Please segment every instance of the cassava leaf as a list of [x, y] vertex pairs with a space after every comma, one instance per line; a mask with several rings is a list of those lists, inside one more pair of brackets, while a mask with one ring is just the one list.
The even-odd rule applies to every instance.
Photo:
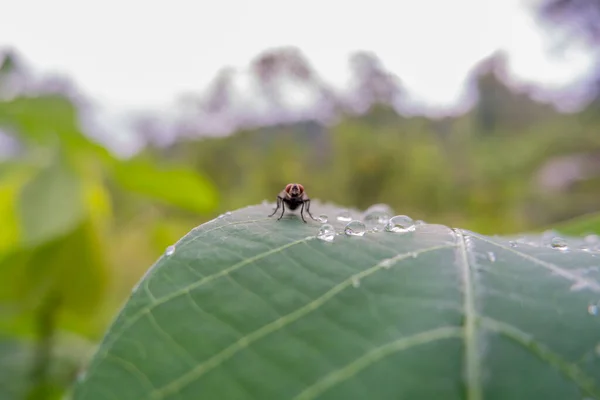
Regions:
[[294, 216], [268, 218], [272, 208], [264, 205], [241, 209], [195, 228], [164, 254], [143, 278], [108, 331], [81, 382], [75, 387], [74, 400], [126, 399], [443, 399], [600, 399], [600, 318], [597, 303], [600, 299], [600, 254], [589, 249], [565, 248], [561, 243], [547, 244], [547, 237], [527, 238], [514, 242], [439, 225], [419, 224], [414, 231], [395, 233], [380, 229], [361, 236], [344, 235], [345, 221], [337, 221], [337, 208], [314, 203], [312, 212], [328, 214], [338, 234], [331, 243], [316, 237], [321, 223], [309, 219], [306, 224]]
[[85, 204], [83, 200], [82, 183], [77, 174], [61, 161], [56, 161], [46, 168], [42, 170], [22, 188], [19, 198], [19, 213], [23, 234], [22, 240], [27, 247], [33, 247], [61, 236], [74, 229], [85, 217]]
[[218, 194], [212, 182], [202, 175], [192, 170], [179, 167], [170, 167], [160, 168], [148, 162], [135, 160], [126, 162], [119, 162], [112, 165], [113, 176], [120, 186], [126, 189], [180, 208], [194, 212], [202, 213], [214, 209], [218, 203]]

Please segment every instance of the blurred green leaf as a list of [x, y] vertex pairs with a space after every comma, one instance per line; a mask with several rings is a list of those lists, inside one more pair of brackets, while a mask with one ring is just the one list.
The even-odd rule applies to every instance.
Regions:
[[[106, 260], [96, 232], [91, 221], [87, 220], [65, 236], [57, 238], [33, 249], [20, 249], [0, 259], [0, 278], [4, 284], [0, 286], [0, 300], [5, 304], [14, 304], [16, 308], [12, 319], [4, 322], [11, 325], [20, 320], [20, 325], [15, 327], [13, 333], [21, 333], [32, 332], [36, 317], [36, 311], [50, 294], [59, 296], [60, 305], [57, 317], [61, 328], [84, 334], [91, 334], [95, 318], [94, 313], [104, 296], [108, 278]], [[4, 326], [4, 331], [9, 328]]]
[[[77, 373], [86, 364], [94, 349], [93, 345], [79, 337], [72, 335], [59, 335], [53, 341], [54, 345], [51, 351], [52, 356], [47, 371], [47, 381], [43, 383], [36, 382], [32, 374], [37, 355], [36, 343], [28, 339], [0, 336], [0, 400], [23, 400], [27, 398], [32, 399], [32, 391], [39, 393], [43, 391], [46, 396], [38, 398], [46, 400], [61, 399], [65, 392], [69, 388]], [[33, 399], [37, 399], [34, 394]]]
[[582, 235], [595, 234], [600, 235], [600, 213], [592, 213], [594, 214], [589, 214], [579, 217], [560, 223], [553, 225], [551, 228], [565, 235], [575, 235], [573, 236]]
[[19, 166], [14, 166], [12, 170], [6, 172], [0, 176], [0, 218], [2, 229], [0, 229], [0, 255], [19, 245], [21, 231], [20, 221], [18, 217], [18, 201], [21, 189], [31, 176], [33, 172]]
[[179, 167], [161, 167], [146, 161], [135, 161], [113, 163], [113, 175], [119, 185], [126, 189], [146, 196], [164, 203], [197, 213], [205, 213], [211, 211], [217, 206], [218, 200], [217, 192], [213, 184], [203, 176], [191, 170]]
[[437, 399], [504, 399], [508, 400], [600, 398], [600, 318], [594, 304], [600, 300], [600, 273], [595, 252], [578, 251], [574, 237], [567, 248], [543, 242], [544, 238], [529, 237], [526, 243], [512, 243], [506, 239], [438, 225], [422, 224], [406, 234], [371, 230], [361, 237], [343, 234], [346, 222], [337, 221], [338, 209], [314, 203], [311, 211], [327, 214], [338, 234], [331, 243], [318, 238], [320, 223], [310, 220], [306, 224], [292, 214], [280, 220], [266, 217], [273, 209], [267, 206], [250, 206], [191, 230], [151, 267], [110, 327], [83, 380], [74, 389], [74, 400], [131, 399], [328, 399]]
[[67, 97], [57, 95], [44, 95], [46, 96], [28, 97], [22, 96], [7, 102], [0, 102], [0, 126], [6, 127], [21, 139], [39, 145], [53, 145], [60, 141], [65, 144], [74, 145], [81, 145], [88, 141], [80, 131], [77, 119], [77, 110]]
[[75, 228], [85, 217], [85, 208], [83, 200], [81, 182], [78, 176], [61, 161], [56, 161], [50, 166], [41, 170], [34, 178], [23, 187], [19, 200], [19, 214], [22, 226], [22, 241], [29, 248], [59, 236], [63, 236]]

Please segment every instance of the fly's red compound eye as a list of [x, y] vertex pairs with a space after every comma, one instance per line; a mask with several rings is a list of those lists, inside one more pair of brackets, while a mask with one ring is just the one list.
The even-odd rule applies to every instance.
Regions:
[[301, 194], [304, 192], [304, 187], [300, 184], [297, 185]]
[[287, 184], [285, 188], [285, 190], [288, 194], [289, 193], [293, 185], [294, 184]]

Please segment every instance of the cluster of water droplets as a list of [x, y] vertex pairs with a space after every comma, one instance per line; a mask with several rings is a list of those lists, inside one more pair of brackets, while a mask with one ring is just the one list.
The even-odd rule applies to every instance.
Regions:
[[361, 217], [353, 216], [349, 209], [340, 210], [336, 215], [334, 220], [346, 223], [342, 232], [336, 232], [334, 226], [328, 223], [329, 217], [323, 214], [314, 219], [323, 224], [319, 229], [317, 236], [318, 239], [328, 242], [334, 241], [336, 235], [341, 234], [348, 236], [356, 236], [361, 237], [368, 233], [383, 231], [393, 233], [407, 233], [415, 231], [419, 225], [425, 225], [424, 221], [415, 221], [407, 215], [395, 215], [394, 210], [389, 206], [385, 204], [374, 204], [367, 209]]

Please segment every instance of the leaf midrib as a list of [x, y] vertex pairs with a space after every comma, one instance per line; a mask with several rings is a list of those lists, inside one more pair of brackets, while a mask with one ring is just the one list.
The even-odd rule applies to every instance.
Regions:
[[456, 228], [455, 232], [458, 237], [458, 245], [459, 259], [462, 273], [464, 297], [463, 305], [464, 313], [463, 336], [465, 347], [465, 363], [467, 398], [469, 400], [482, 400], [482, 391], [478, 350], [477, 329], [477, 315], [475, 307], [474, 290], [474, 286], [471, 268], [469, 263], [464, 234]]

